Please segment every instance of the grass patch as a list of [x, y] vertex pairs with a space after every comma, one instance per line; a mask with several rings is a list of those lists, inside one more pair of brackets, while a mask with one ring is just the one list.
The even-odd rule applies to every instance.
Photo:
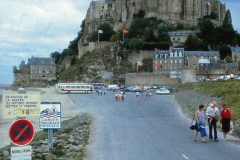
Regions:
[[240, 118], [240, 81], [238, 80], [230, 80], [228, 81], [214, 81], [210, 82], [194, 83], [186, 83], [179, 86], [179, 89], [186, 90], [191, 90], [196, 89], [196, 91], [206, 95], [208, 95], [212, 97], [222, 97], [223, 100], [218, 106], [220, 110], [222, 108], [222, 104], [227, 104], [227, 105], [231, 112], [233, 120], [234, 119], [235, 120]]

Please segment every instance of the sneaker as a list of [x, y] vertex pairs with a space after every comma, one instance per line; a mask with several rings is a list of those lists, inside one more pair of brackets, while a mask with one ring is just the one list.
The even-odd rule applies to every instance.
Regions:
[[216, 142], [219, 140], [217, 139], [213, 140]]

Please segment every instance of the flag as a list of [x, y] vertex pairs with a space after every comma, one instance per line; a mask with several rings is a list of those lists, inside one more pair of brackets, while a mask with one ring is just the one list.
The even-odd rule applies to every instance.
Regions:
[[141, 62], [136, 63], [139, 65], [137, 66], [141, 66], [145, 65]]
[[156, 65], [155, 63], [156, 66], [160, 66], [160, 63], [156, 61]]
[[128, 29], [124, 29], [123, 31], [126, 36], [129, 32], [129, 30]]
[[98, 30], [98, 33], [103, 33], [103, 31], [102, 30]]

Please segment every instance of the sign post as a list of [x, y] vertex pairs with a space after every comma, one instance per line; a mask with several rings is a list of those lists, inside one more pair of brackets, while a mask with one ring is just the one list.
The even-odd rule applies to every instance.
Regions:
[[53, 129], [60, 129], [61, 127], [61, 103], [59, 102], [42, 102], [40, 106], [40, 114], [39, 125], [41, 129], [48, 129], [48, 147], [49, 149], [52, 148], [53, 144]]

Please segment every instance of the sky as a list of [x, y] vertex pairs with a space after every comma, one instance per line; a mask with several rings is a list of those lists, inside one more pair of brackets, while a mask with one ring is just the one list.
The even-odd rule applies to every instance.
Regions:
[[[13, 83], [13, 67], [16, 66], [19, 70], [19, 65], [23, 59], [26, 63], [31, 56], [38, 57], [49, 57], [51, 53], [57, 51], [61, 53], [63, 49], [67, 48], [70, 41], [77, 37], [77, 33], [81, 30], [80, 26], [86, 15], [88, 9], [92, 0], [20, 0], [1, 0], [0, 3], [0, 55], [0, 83]], [[221, 0], [222, 3], [225, 3], [226, 8], [230, 10], [234, 29], [240, 33], [240, 15], [239, 17], [240, 4], [240, 0]], [[97, 0], [101, 2], [105, 0]]]

